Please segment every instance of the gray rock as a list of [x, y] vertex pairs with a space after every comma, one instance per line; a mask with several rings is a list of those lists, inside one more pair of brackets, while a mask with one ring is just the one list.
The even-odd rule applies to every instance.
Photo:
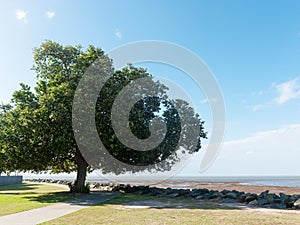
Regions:
[[[273, 204], [271, 203], [280, 203], [280, 197], [275, 194], [268, 194], [266, 197], [266, 198], [269, 202], [269, 203]], [[279, 202], [276, 201], [279, 200]]]
[[225, 196], [221, 193], [216, 191], [211, 191], [203, 196], [205, 197], [203, 198], [210, 199], [215, 199], [219, 197], [223, 197]]
[[[238, 203], [239, 202], [240, 203], [244, 203], [247, 196], [245, 195], [247, 194], [243, 194], [241, 195], [237, 198]], [[253, 198], [253, 200], [254, 200], [254, 199]]]
[[239, 201], [237, 199], [227, 198], [223, 199], [223, 202], [226, 203], [236, 203]]
[[134, 194], [142, 195], [144, 192], [141, 190], [137, 190], [139, 191], [134, 192]]
[[228, 192], [227, 194], [226, 192], [226, 197], [234, 199], [237, 199], [239, 196], [239, 194], [235, 192]]
[[287, 195], [283, 193], [279, 193], [280, 199], [284, 200], [284, 199], [288, 198], [288, 195]]
[[220, 192], [217, 191], [213, 193], [213, 197], [216, 198], [220, 197], [223, 198], [225, 197], [224, 194], [223, 194]]
[[209, 193], [209, 190], [205, 188], [201, 189], [198, 189], [200, 194], [204, 194]]
[[196, 198], [196, 197], [200, 195], [200, 193], [199, 189], [193, 189], [190, 193], [190, 197]]
[[101, 184], [97, 183], [92, 187], [95, 188], [99, 188], [101, 186], [99, 185]]
[[198, 195], [200, 196], [196, 196], [195, 199], [200, 200], [204, 199], [204, 196], [202, 195]]
[[256, 197], [252, 195], [248, 195], [247, 197], [246, 195], [245, 202], [250, 203], [252, 201], [256, 200]]
[[275, 203], [271, 204], [264, 205], [266, 206], [264, 207], [279, 209], [286, 209], [287, 207], [285, 204]]
[[260, 193], [260, 195], [258, 197], [262, 199], [266, 198], [269, 192], [269, 190], [267, 190], [265, 191]]
[[251, 205], [253, 205], [258, 206], [259, 205], [257, 200], [254, 200], [248, 203]]
[[300, 198], [294, 202], [293, 205], [296, 209], [300, 209]]
[[263, 206], [269, 203], [269, 201], [265, 199], [260, 199], [259, 201], [258, 199], [258, 204], [259, 206]]
[[155, 195], [157, 197], [168, 197], [168, 195], [164, 193], [160, 193]]
[[289, 198], [290, 200], [295, 202], [296, 201], [300, 198], [300, 196], [296, 195], [291, 195]]
[[185, 196], [186, 196], [190, 194], [190, 190], [184, 189], [179, 189], [177, 190], [180, 195]]
[[220, 192], [224, 194], [231, 192], [230, 191], [230, 190], [225, 189]]
[[170, 197], [176, 197], [180, 196], [180, 194], [175, 192], [176, 193], [171, 193], [166, 196]]
[[168, 194], [170, 194], [174, 192], [174, 190], [170, 188], [166, 188], [168, 189], [165, 189], [165, 193]]

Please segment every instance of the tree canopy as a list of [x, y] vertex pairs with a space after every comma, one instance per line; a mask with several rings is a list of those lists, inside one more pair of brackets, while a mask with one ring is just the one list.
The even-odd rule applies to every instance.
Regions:
[[[101, 169], [103, 173], [111, 173], [120, 174], [126, 172], [135, 172], [142, 171], [147, 168], [151, 171], [161, 171], [170, 169], [179, 160], [184, 148], [187, 155], [198, 151], [201, 147], [201, 138], [207, 138], [203, 126], [203, 122], [190, 106], [184, 100], [169, 100], [167, 94], [167, 87], [157, 81], [153, 81], [152, 77], [144, 68], [136, 68], [130, 65], [118, 71], [114, 71], [111, 60], [107, 57], [101, 49], [93, 46], [84, 49], [80, 46], [64, 46], [51, 41], [46, 41], [39, 47], [34, 49], [34, 64], [32, 68], [36, 74], [37, 82], [33, 90], [27, 84], [22, 84], [19, 90], [15, 91], [12, 97], [11, 104], [0, 106], [0, 171], [32, 171], [36, 172], [49, 171], [56, 173], [77, 171], [76, 185], [81, 188], [84, 184], [87, 170], [89, 166]], [[97, 132], [105, 147], [112, 156], [125, 164], [137, 166], [135, 171], [129, 171], [131, 167], [113, 166], [102, 157], [95, 157], [95, 162], [87, 161], [80, 148], [89, 148], [91, 143], [79, 147], [74, 136], [74, 132], [85, 132], [81, 130], [74, 131], [72, 124], [72, 109], [75, 92], [81, 79], [88, 68], [100, 58], [105, 58], [109, 63], [105, 64], [105, 70], [113, 71], [113, 75], [109, 78], [100, 92], [95, 108], [95, 117]], [[129, 121], [130, 130], [139, 139], [147, 139], [151, 134], [149, 126], [155, 118], [166, 124], [167, 130], [164, 140], [156, 148], [149, 151], [138, 151], [127, 147], [119, 141], [114, 132], [111, 119], [112, 105], [119, 92], [126, 86], [141, 78], [149, 78], [156, 89], [157, 96], [146, 96], [141, 95], [141, 99], [135, 103], [130, 112]], [[198, 123], [196, 146], [191, 146], [185, 141], [180, 151], [176, 146], [180, 138], [188, 136], [187, 127], [182, 126], [182, 122], [191, 127]]]

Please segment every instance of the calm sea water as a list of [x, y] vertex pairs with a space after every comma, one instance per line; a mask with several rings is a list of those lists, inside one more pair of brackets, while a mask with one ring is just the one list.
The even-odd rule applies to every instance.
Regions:
[[[209, 176], [201, 177], [176, 176], [169, 178], [165, 180], [159, 179], [150, 179], [146, 177], [140, 176], [126, 177], [115, 179], [117, 178], [106, 179], [99, 176], [88, 176], [86, 181], [93, 182], [100, 182], [104, 183], [108, 182], [127, 183], [136, 185], [151, 184], [162, 184], [167, 183], [171, 186], [173, 182], [182, 186], [189, 186], [189, 184], [198, 182], [202, 183], [217, 182], [236, 182], [247, 185], [260, 185], [275, 186], [279, 186], [300, 187], [300, 176], [230, 176], [218, 176], [220, 177], [215, 176], [207, 177]], [[30, 175], [26, 174], [28, 175], [23, 175], [24, 179], [42, 178], [45, 179], [70, 180], [74, 180], [75, 176], [55, 175], [49, 175], [45, 174], [41, 175]]]

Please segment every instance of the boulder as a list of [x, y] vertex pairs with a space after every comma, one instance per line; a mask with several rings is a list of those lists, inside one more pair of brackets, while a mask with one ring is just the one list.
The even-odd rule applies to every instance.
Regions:
[[204, 194], [204, 198], [207, 199], [215, 199], [219, 197], [223, 197], [222, 198], [225, 196], [223, 194], [217, 191], [215, 191], [212, 190], [208, 193]]
[[256, 196], [249, 194], [251, 195], [247, 195], [245, 199], [245, 202], [250, 203], [250, 202], [255, 200], [258, 198]]
[[238, 200], [236, 199], [230, 198], [227, 198], [223, 199], [223, 202], [226, 203], [238, 203]]
[[170, 194], [174, 192], [174, 190], [170, 188], [166, 188], [168, 189], [165, 189], [165, 193], [168, 194]]
[[250, 205], [258, 206], [259, 204], [257, 200], [256, 199], [254, 200], [249, 202]]
[[298, 200], [299, 196], [298, 198], [297, 195], [292, 195], [288, 196], [288, 197], [285, 201], [286, 206], [289, 208], [295, 208], [297, 207], [293, 204]]
[[266, 198], [269, 193], [269, 190], [267, 190], [265, 191], [260, 193], [260, 195], [258, 197], [262, 199]]
[[284, 200], [288, 198], [288, 195], [283, 193], [279, 193], [279, 196], [281, 200]]
[[237, 199], [239, 197], [239, 193], [232, 191], [233, 192], [229, 192], [225, 194], [227, 198]]
[[196, 196], [195, 199], [199, 200], [203, 200], [204, 198], [204, 196], [202, 195], [198, 195], [200, 196]]
[[166, 196], [168, 197], [172, 197], [172, 198], [180, 196], [180, 194], [176, 192], [175, 193], [171, 193]]
[[183, 196], [187, 197], [190, 193], [190, 190], [186, 189], [178, 189], [178, 193], [182, 196]]
[[274, 203], [272, 204], [268, 204], [263, 207], [278, 209], [285, 209], [288, 207], [284, 204], [278, 203]]
[[225, 189], [221, 191], [220, 192], [225, 195], [230, 192], [229, 190]]
[[258, 199], [258, 204], [259, 206], [263, 206], [270, 203], [269, 202], [269, 201], [265, 199], [260, 199], [259, 201]]
[[300, 209], [300, 198], [294, 202], [293, 205], [296, 209]]
[[281, 201], [280, 202], [280, 197], [275, 194], [268, 194], [266, 197], [266, 198], [269, 202], [269, 203], [273, 204], [271, 203], [280, 203]]
[[96, 183], [93, 187], [94, 188], [99, 188], [100, 187], [100, 183]]
[[220, 192], [217, 191], [213, 193], [213, 197], [216, 198], [221, 197], [219, 198], [224, 198], [225, 197], [224, 194], [223, 194]]
[[[237, 200], [239, 203], [244, 203], [247, 196], [246, 194], [243, 194], [241, 195], [237, 198]], [[254, 199], [253, 198], [253, 200], [254, 200]]]
[[198, 189], [200, 194], [204, 194], [209, 193], [209, 190], [205, 188], [201, 189]]
[[190, 197], [195, 198], [200, 195], [202, 194], [200, 193], [199, 189], [192, 189], [192, 191], [190, 193]]
[[139, 195], [143, 195], [144, 193], [142, 190], [138, 190], [132, 193]]

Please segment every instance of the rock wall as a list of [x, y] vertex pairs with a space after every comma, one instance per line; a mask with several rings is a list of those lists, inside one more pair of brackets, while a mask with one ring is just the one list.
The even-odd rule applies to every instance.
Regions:
[[[289, 209], [300, 210], [300, 194], [288, 195], [289, 194], [280, 193], [279, 195], [271, 193], [267, 190], [259, 194], [251, 193], [247, 193], [235, 190], [224, 190], [220, 191], [216, 190], [210, 190], [205, 188], [201, 189], [184, 189], [166, 188], [162, 188], [146, 186], [132, 186], [128, 184], [101, 183], [95, 182], [91, 183], [87, 182], [87, 183], [91, 188], [103, 191], [113, 192], [130, 193], [142, 195], [147, 195], [159, 197], [166, 197], [175, 198], [179, 197], [188, 198], [192, 200], [198, 200], [207, 202], [230, 203], [239, 203], [255, 207], [259, 207], [281, 209]], [[70, 181], [55, 180], [47, 179], [34, 179], [29, 181], [38, 182], [43, 182], [64, 184], [66, 185], [70, 184]]]

